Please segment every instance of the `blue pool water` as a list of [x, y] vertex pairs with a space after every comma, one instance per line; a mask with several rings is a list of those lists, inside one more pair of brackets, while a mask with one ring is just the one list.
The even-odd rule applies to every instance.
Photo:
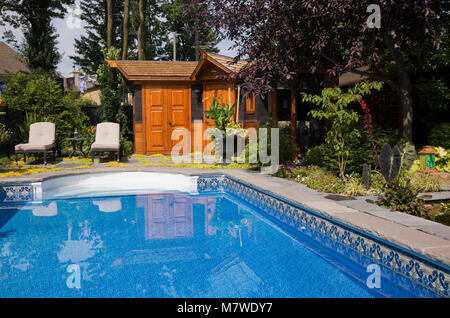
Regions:
[[349, 250], [339, 254], [321, 244], [320, 238], [313, 240], [300, 232], [295, 232], [271, 219], [233, 196], [226, 194], [191, 195], [168, 193], [130, 196], [53, 200], [39, 205], [29, 204], [21, 208], [0, 208], [0, 297], [252, 297], [435, 297], [433, 293], [386, 269], [381, 266], [381, 288], [370, 289], [366, 283], [368, 277], [367, 266], [372, 263]]

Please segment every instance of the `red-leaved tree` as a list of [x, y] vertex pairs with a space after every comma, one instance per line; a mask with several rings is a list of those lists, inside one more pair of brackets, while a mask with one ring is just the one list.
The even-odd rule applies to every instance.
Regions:
[[[401, 98], [403, 113], [403, 135], [408, 139], [412, 139], [412, 111], [411, 80], [405, 63], [418, 46], [429, 46], [429, 49], [438, 49], [439, 44], [434, 40], [448, 17], [448, 9], [444, 8], [446, 1], [436, 0], [294, 0], [193, 0], [205, 7], [197, 12], [207, 17], [207, 26], [215, 26], [224, 39], [232, 40], [238, 53], [236, 59], [248, 59], [250, 63], [237, 76], [245, 82], [246, 88], [258, 93], [264, 93], [273, 89], [275, 80], [288, 81], [293, 79], [298, 70], [308, 68], [312, 71], [325, 68], [330, 75], [338, 75], [350, 71], [388, 84], [398, 92]], [[368, 12], [368, 6], [373, 3], [380, 7], [381, 19], [380, 28], [371, 27], [367, 22], [373, 12]], [[388, 66], [394, 66], [395, 80], [381, 72]]]

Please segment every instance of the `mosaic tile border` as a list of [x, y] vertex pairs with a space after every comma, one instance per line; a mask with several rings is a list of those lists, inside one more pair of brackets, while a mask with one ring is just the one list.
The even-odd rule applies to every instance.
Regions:
[[41, 200], [42, 196], [41, 183], [32, 183], [30, 184], [24, 184], [4, 185], [0, 185], [0, 203], [21, 203], [34, 201]]
[[445, 266], [418, 254], [347, 225], [332, 219], [319, 213], [300, 206], [295, 203], [244, 183], [228, 176], [200, 176], [197, 185], [199, 193], [216, 192], [222, 192], [229, 193], [254, 206], [271, 216], [294, 229], [306, 233], [311, 237], [319, 234], [334, 243], [331, 248], [342, 254], [344, 249], [339, 250], [339, 244], [357, 253], [363, 257], [381, 265], [403, 276], [443, 297], [450, 297], [450, 270]]

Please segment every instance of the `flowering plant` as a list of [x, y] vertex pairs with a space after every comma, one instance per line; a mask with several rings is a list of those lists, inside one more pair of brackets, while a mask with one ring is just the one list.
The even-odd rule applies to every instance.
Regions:
[[377, 146], [373, 133], [374, 125], [373, 127], [373, 122], [370, 110], [367, 105], [365, 101], [361, 99], [358, 99], [357, 102], [359, 102], [363, 111], [364, 115], [364, 120], [366, 132], [368, 136], [375, 156], [376, 162], [379, 162], [379, 155]]
[[243, 129], [241, 125], [237, 123], [233, 122], [232, 122], [226, 125], [226, 136], [228, 137], [233, 136], [237, 136], [242, 138], [246, 138], [248, 134], [247, 131], [248, 130]]
[[373, 123], [371, 114], [370, 110], [364, 100], [361, 99], [357, 101], [360, 103], [364, 114], [364, 118], [366, 133], [370, 135], [372, 135], [373, 131]]
[[0, 145], [2, 145], [6, 144], [10, 140], [12, 136], [12, 132], [10, 130], [6, 129], [6, 127], [4, 124], [0, 124]]

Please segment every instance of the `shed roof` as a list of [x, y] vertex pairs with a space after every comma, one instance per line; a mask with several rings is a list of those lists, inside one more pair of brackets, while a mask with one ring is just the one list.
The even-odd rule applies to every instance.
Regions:
[[128, 80], [149, 79], [163, 79], [186, 80], [190, 80], [191, 75], [198, 64], [198, 62], [170, 61], [136, 61], [126, 60], [122, 61], [114, 61], [121, 72]]
[[24, 63], [19, 60], [19, 54], [3, 42], [0, 42], [0, 75], [4, 75], [10, 73], [15, 73], [20, 72], [27, 73], [31, 73], [31, 71]]
[[234, 58], [222, 55], [215, 53], [206, 53], [209, 58], [214, 60], [219, 63], [230, 71], [235, 73], [240, 71], [242, 68], [248, 64], [248, 62], [244, 60], [236, 61], [238, 62], [234, 63]]
[[208, 53], [200, 49], [201, 57], [201, 61], [173, 61], [121, 60], [114, 61], [108, 60], [107, 61], [111, 67], [118, 68], [119, 70], [127, 80], [190, 80], [195, 79], [195, 75], [200, 71], [206, 61], [212, 62], [215, 65], [227, 73], [237, 73], [249, 62], [245, 61], [239, 61], [234, 64], [234, 58], [214, 53]]

